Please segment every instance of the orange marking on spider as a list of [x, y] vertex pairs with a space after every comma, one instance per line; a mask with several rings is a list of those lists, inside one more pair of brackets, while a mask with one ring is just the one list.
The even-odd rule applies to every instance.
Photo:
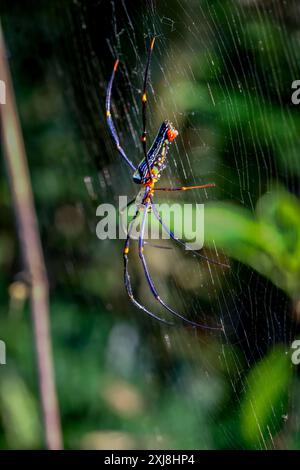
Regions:
[[115, 73], [118, 67], [119, 61], [119, 59], [117, 59], [114, 65], [114, 68], [113, 69]]
[[200, 189], [211, 188], [217, 186], [213, 183], [209, 184], [193, 186], [190, 186], [186, 187], [184, 186], [180, 189], [185, 190]]
[[194, 186], [185, 186], [174, 188], [155, 188], [155, 191], [183, 191], [196, 189], [200, 189], [213, 188], [217, 186], [213, 183], [211, 183], [207, 184]]
[[171, 142], [178, 136], [178, 131], [175, 129], [169, 129], [167, 133], [168, 140]]

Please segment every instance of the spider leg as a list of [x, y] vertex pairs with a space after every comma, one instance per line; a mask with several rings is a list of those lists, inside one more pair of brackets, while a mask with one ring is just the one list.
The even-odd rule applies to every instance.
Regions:
[[119, 211], [121, 217], [120, 220], [122, 228], [125, 234], [127, 231], [128, 225], [126, 222], [126, 227], [123, 220], [123, 215], [126, 209], [127, 209], [136, 201], [136, 197], [135, 197], [126, 204], [126, 206], [122, 207]]
[[146, 203], [141, 225], [140, 235], [139, 240], [139, 256], [142, 262], [147, 282], [153, 295], [157, 301], [173, 315], [179, 318], [185, 322], [193, 326], [203, 328], [205, 329], [218, 330], [221, 328], [219, 327], [212, 327], [200, 324], [196, 322], [189, 320], [174, 310], [161, 299], [155, 286], [152, 278], [149, 272], [145, 257], [143, 253], [144, 243], [144, 238], [145, 224], [147, 216], [149, 203]]
[[115, 75], [119, 62], [119, 60], [116, 60], [110, 80], [108, 84], [106, 98], [106, 117], [108, 126], [110, 130], [111, 135], [116, 145], [118, 151], [122, 157], [131, 168], [134, 172], [136, 169], [135, 165], [132, 162], [127, 156], [124, 150], [120, 144], [119, 138], [115, 128], [115, 126], [111, 116], [111, 95], [113, 83]]
[[[123, 207], [119, 210], [120, 215], [123, 216], [124, 213], [126, 209], [127, 209], [133, 204], [136, 202], [136, 197], [131, 200]], [[173, 249], [170, 247], [166, 247], [150, 243], [151, 242], [145, 242], [145, 244], [146, 244], [153, 247], [161, 249]], [[127, 231], [127, 225], [126, 223], [126, 228], [123, 221], [123, 217], [121, 217], [121, 222], [122, 228], [125, 234]], [[135, 238], [131, 237], [131, 240], [138, 241], [138, 238]]]
[[183, 191], [195, 189], [202, 189], [215, 187], [215, 185], [214, 183], [210, 183], [210, 184], [199, 185], [195, 186], [191, 186], [185, 187], [186, 186], [171, 188], [155, 188], [155, 191], [169, 191], [167, 192], [174, 191]]
[[[168, 233], [171, 238], [175, 241], [182, 246], [186, 248], [187, 244], [181, 240], [176, 237], [175, 236], [173, 232], [169, 229], [163, 221], [156, 207], [152, 196], [150, 195], [151, 206], [153, 210], [153, 212], [155, 216], [162, 226], [166, 233]], [[188, 249], [190, 250], [189, 251], [207, 261], [212, 264], [218, 265], [224, 267], [229, 268], [230, 266], [226, 264], [213, 260], [206, 256], [201, 254], [197, 251]]]
[[168, 246], [164, 246], [144, 241], [144, 245], [150, 246], [154, 248], [168, 250], [172, 250], [173, 248]]
[[156, 315], [146, 308], [135, 299], [133, 294], [130, 277], [128, 270], [128, 258], [130, 242], [130, 237], [133, 224], [140, 212], [140, 208], [138, 208], [134, 216], [129, 225], [127, 238], [125, 242], [123, 254], [124, 266], [124, 282], [127, 293], [132, 303], [137, 307], [142, 310], [148, 315], [158, 321], [164, 324], [173, 326], [173, 323], [163, 319]]
[[142, 143], [145, 160], [146, 160], [149, 177], [152, 180], [151, 170], [147, 153], [146, 143], [147, 141], [147, 118], [146, 114], [147, 106], [147, 87], [148, 83], [150, 66], [153, 49], [154, 47], [155, 37], [153, 37], [151, 41], [150, 47], [148, 51], [147, 63], [145, 69], [143, 87], [143, 91], [141, 99], [142, 103], [142, 117], [143, 131], [141, 139]]
[[136, 197], [135, 197], [127, 203], [126, 206], [122, 207], [119, 212], [121, 213], [119, 214], [123, 214], [125, 210], [131, 206], [136, 200]]

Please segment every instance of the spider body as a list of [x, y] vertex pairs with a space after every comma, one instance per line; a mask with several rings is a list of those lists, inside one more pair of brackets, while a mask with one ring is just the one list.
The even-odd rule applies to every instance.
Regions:
[[[139, 184], [146, 185], [150, 182], [157, 182], [161, 175], [162, 171], [166, 168], [167, 162], [167, 155], [171, 142], [178, 136], [178, 132], [169, 121], [166, 120], [162, 123], [155, 139], [154, 140], [152, 145], [147, 153], [147, 157], [141, 161], [133, 175], [133, 181]], [[148, 162], [151, 172], [152, 179], [148, 171]]]
[[[133, 304], [148, 315], [156, 320], [169, 325], [174, 324], [158, 316], [147, 308], [135, 298], [132, 287], [128, 267], [131, 235], [134, 223], [139, 216], [142, 215], [138, 245], [138, 252], [149, 288], [157, 302], [167, 310], [170, 314], [195, 327], [200, 327], [208, 329], [222, 329], [219, 327], [212, 327], [205, 325], [201, 325], [184, 317], [164, 302], [159, 295], [149, 270], [144, 253], [144, 236], [147, 214], [152, 210], [154, 215], [170, 238], [186, 248], [186, 244], [181, 240], [175, 237], [174, 233], [167, 227], [156, 208], [154, 201], [154, 193], [157, 191], [183, 191], [192, 189], [209, 188], [216, 186], [213, 183], [194, 186], [186, 186], [171, 188], [156, 188], [155, 185], [160, 178], [161, 174], [167, 165], [167, 157], [170, 145], [177, 136], [178, 132], [171, 123], [170, 121], [166, 120], [162, 123], [154, 140], [149, 150], [147, 152], [146, 140], [147, 142], [146, 121], [147, 89], [149, 69], [155, 38], [153, 38], [150, 44], [144, 77], [143, 90], [141, 98], [142, 104], [142, 120], [143, 126], [141, 139], [144, 157], [138, 166], [136, 167], [126, 153], [121, 144], [111, 116], [111, 95], [114, 78], [119, 64], [119, 59], [115, 62], [110, 80], [108, 84], [106, 98], [106, 117], [109, 130], [118, 151], [122, 158], [133, 171], [133, 181], [142, 187], [136, 198], [131, 201], [128, 206], [135, 203], [136, 211], [128, 226], [127, 235], [123, 251], [124, 269], [124, 282], [127, 293]], [[225, 266], [217, 261], [213, 261], [198, 252], [189, 249], [189, 251], [210, 262], [215, 264]]]

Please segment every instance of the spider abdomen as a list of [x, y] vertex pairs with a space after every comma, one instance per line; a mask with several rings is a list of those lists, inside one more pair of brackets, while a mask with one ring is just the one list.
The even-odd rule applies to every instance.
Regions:
[[[171, 123], [168, 121], [164, 121], [161, 125], [157, 134], [148, 152], [147, 153], [147, 157], [150, 169], [155, 171], [156, 175], [156, 179], [159, 179], [161, 173], [165, 168], [167, 163], [166, 158], [168, 150], [170, 144], [176, 137], [178, 133]], [[147, 160], [144, 158], [139, 164], [137, 169], [133, 175], [133, 181], [139, 184], [143, 184], [149, 179], [148, 170]]]

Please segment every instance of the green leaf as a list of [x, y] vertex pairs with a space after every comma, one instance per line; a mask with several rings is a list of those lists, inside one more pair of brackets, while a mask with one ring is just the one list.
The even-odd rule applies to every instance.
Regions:
[[252, 369], [246, 378], [245, 383], [245, 393], [242, 399], [240, 407], [240, 427], [243, 439], [248, 447], [255, 448], [264, 448], [269, 447], [269, 442], [271, 438], [280, 428], [283, 422], [283, 417], [286, 413], [287, 400], [292, 368], [289, 357], [286, 353], [283, 347], [278, 347], [272, 351]]
[[30, 449], [39, 447], [41, 443], [41, 432], [39, 419], [37, 410], [38, 408], [34, 397], [21, 377], [13, 373], [8, 373], [3, 376], [0, 385], [0, 412], [6, 438], [10, 448], [25, 449]]
[[259, 201], [254, 215], [248, 209], [229, 203], [217, 203], [205, 205], [205, 245], [216, 246], [224, 250], [226, 254], [248, 265], [269, 279], [293, 298], [297, 295], [300, 271], [300, 204], [296, 197], [281, 189], [277, 189], [271, 193], [267, 193]]

